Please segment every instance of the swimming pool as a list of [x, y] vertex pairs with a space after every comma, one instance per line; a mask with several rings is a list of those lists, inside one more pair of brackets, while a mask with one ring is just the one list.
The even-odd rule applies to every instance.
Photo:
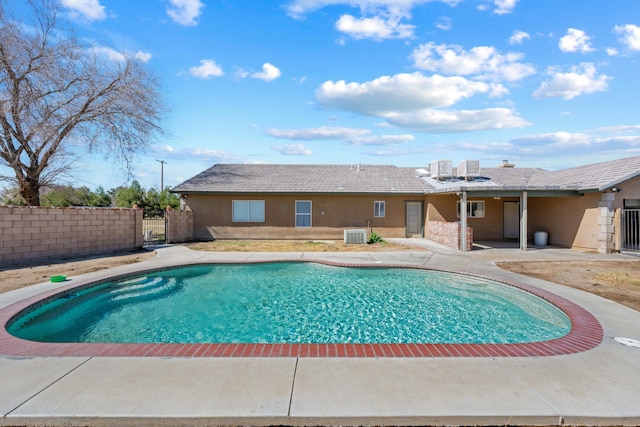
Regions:
[[160, 343], [349, 344], [519, 344], [554, 340], [567, 335], [572, 328], [568, 316], [555, 306], [521, 289], [478, 277], [423, 269], [371, 267], [365, 268], [338, 267], [315, 263], [279, 262], [251, 264], [207, 264], [150, 272], [68, 291], [43, 303], [29, 307], [9, 322], [7, 330], [18, 338], [43, 342], [97, 343]]

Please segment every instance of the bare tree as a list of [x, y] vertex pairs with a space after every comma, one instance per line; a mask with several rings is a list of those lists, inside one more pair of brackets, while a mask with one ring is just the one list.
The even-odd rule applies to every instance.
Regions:
[[145, 149], [157, 137], [163, 134], [161, 119], [166, 110], [160, 97], [158, 80], [134, 54], [117, 52], [109, 48], [110, 55], [105, 55], [104, 50], [84, 44], [59, 19], [59, 5], [57, 0], [31, 0], [32, 26], [14, 18], [8, 10], [6, 0], [0, 0], [0, 166], [9, 167], [14, 174], [2, 177], [15, 183], [29, 206], [40, 206], [39, 190], [69, 171], [74, 159], [88, 151], [99, 151], [130, 170], [132, 155]]

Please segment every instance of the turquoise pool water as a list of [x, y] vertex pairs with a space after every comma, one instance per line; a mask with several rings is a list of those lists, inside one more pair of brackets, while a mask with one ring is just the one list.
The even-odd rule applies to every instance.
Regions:
[[62, 295], [24, 313], [10, 323], [7, 329], [13, 335], [28, 340], [48, 342], [155, 343], [516, 343], [543, 341], [567, 335], [571, 327], [570, 321], [561, 310], [534, 295], [504, 284], [463, 275], [435, 271], [395, 268], [350, 268], [298, 262], [280, 263], [199, 265], [165, 270], [105, 283]]

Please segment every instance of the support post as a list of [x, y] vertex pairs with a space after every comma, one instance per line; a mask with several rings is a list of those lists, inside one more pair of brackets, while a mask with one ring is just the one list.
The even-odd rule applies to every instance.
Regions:
[[467, 252], [467, 193], [468, 192], [464, 191], [460, 193], [460, 220], [461, 225], [460, 230], [460, 250], [463, 252]]
[[527, 206], [528, 196], [527, 191], [523, 191], [522, 193], [520, 207], [521, 205], [521, 211], [520, 234], [520, 249], [523, 251], [527, 251], [528, 235], [527, 237], [528, 223], [527, 214], [528, 210]]

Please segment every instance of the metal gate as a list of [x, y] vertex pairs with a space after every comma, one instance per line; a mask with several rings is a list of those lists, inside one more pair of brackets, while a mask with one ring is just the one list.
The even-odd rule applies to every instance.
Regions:
[[622, 209], [621, 240], [621, 251], [640, 251], [640, 209]]
[[145, 245], [165, 243], [166, 237], [166, 222], [165, 211], [145, 211], [143, 214], [143, 239]]

